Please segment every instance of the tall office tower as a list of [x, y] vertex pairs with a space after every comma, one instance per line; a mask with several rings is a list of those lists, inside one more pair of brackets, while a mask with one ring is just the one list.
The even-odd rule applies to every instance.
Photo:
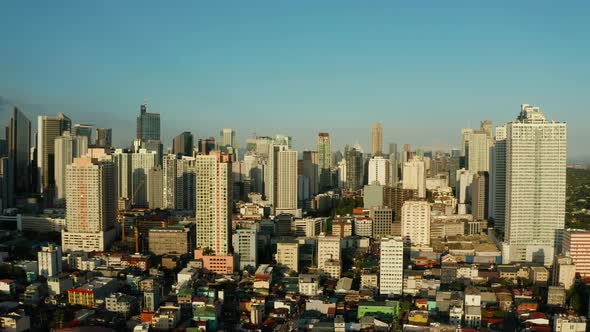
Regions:
[[484, 131], [474, 131], [467, 136], [468, 141], [466, 142], [467, 146], [466, 149], [467, 157], [466, 155], [467, 166], [466, 168], [474, 175], [481, 171], [489, 171], [490, 162], [489, 161], [490, 149], [493, 144], [493, 139]]
[[303, 151], [303, 175], [309, 179], [310, 189], [309, 196], [316, 195], [319, 191], [319, 178], [320, 173], [319, 166], [319, 153], [316, 151]]
[[380, 156], [383, 154], [382, 135], [382, 128], [380, 123], [375, 123], [372, 127], [372, 146], [371, 144], [372, 149], [371, 150], [372, 156]]
[[1, 157], [0, 160], [0, 208], [4, 209], [15, 206], [14, 185], [14, 171], [13, 164], [8, 157]]
[[173, 153], [177, 155], [188, 156], [192, 156], [193, 152], [194, 142], [194, 136], [190, 132], [186, 131], [176, 136], [173, 140]]
[[14, 182], [12, 187], [8, 190], [17, 195], [29, 193], [32, 189], [32, 170], [30, 154], [31, 146], [31, 122], [19, 109], [15, 107], [9, 124], [6, 128], [7, 151], [9, 167], [15, 173], [11, 177]]
[[380, 294], [389, 296], [402, 294], [403, 282], [403, 270], [404, 266], [403, 262], [404, 250], [404, 240], [400, 237], [390, 237], [388, 238], [382, 238], [380, 244], [380, 265], [379, 286]]
[[490, 188], [490, 216], [494, 221], [494, 229], [498, 232], [504, 233], [505, 227], [506, 192], [506, 126], [501, 126], [495, 128], [495, 143], [491, 150], [491, 157]]
[[[267, 145], [265, 142], [263, 145], [268, 147], [268, 151], [266, 153], [266, 162], [267, 162], [264, 174], [264, 192], [267, 201], [271, 202], [276, 209], [276, 199], [277, 183], [276, 183], [278, 176], [277, 171], [278, 167], [277, 163], [278, 153], [280, 151], [290, 150], [290, 139], [286, 138], [286, 136], [278, 135], [275, 138], [270, 140]], [[295, 164], [295, 178], [297, 173], [296, 166]]]
[[284, 146], [276, 146], [274, 154], [275, 160], [274, 199], [273, 204], [276, 214], [285, 213], [289, 213], [296, 215], [298, 198], [297, 181], [297, 151], [288, 149]]
[[449, 158], [448, 164], [449, 184], [450, 187], [455, 187], [457, 182], [457, 171], [461, 169], [461, 161], [463, 157], [458, 156], [454, 156], [454, 157]]
[[[403, 147], [402, 152], [401, 163], [402, 165], [411, 160], [413, 156], [413, 153], [410, 144], [404, 144]], [[402, 174], [403, 172], [403, 167], [402, 169]]]
[[403, 164], [403, 168], [402, 189], [413, 189], [417, 191], [417, 197], [422, 198], [426, 198], [426, 183], [425, 164], [423, 160], [417, 159], [415, 158], [408, 161]]
[[228, 147], [226, 146], [235, 147], [235, 130], [230, 128], [225, 128], [220, 131], [221, 140], [221, 146]]
[[67, 166], [66, 194], [68, 198], [66, 202], [66, 226], [62, 234], [62, 247], [64, 251], [105, 251], [113, 240], [115, 235], [114, 225], [116, 221], [116, 203], [114, 186], [115, 182], [114, 175], [114, 167], [111, 161], [103, 161], [93, 158], [83, 157], [74, 159], [73, 163]]
[[198, 152], [201, 154], [207, 155], [212, 151], [214, 151], [216, 146], [215, 139], [216, 138], [210, 137], [209, 138], [199, 139], [198, 144]]
[[346, 188], [351, 191], [355, 191], [361, 188], [362, 184], [362, 172], [363, 162], [362, 153], [358, 150], [354, 148], [350, 148], [346, 153]]
[[368, 183], [371, 184], [377, 183], [381, 185], [387, 185], [390, 180], [390, 163], [389, 159], [386, 159], [381, 156], [376, 156], [371, 158], [369, 162], [368, 173]]
[[54, 142], [54, 153], [55, 187], [55, 198], [57, 200], [66, 198], [66, 169], [67, 165], [71, 164], [75, 158], [84, 156], [88, 150], [88, 145], [87, 136], [73, 136], [68, 132], [64, 132], [62, 136], [57, 137]]
[[528, 261], [543, 262], [548, 265], [552, 262], [560, 231], [564, 229], [565, 209], [566, 165], [566, 124], [547, 120], [539, 108], [524, 104], [516, 121], [507, 124], [506, 152], [506, 193], [505, 230], [504, 237], [506, 247], [502, 250], [507, 261]]
[[148, 151], [144, 149], [140, 149], [137, 153], [131, 153], [130, 170], [130, 175], [127, 176], [130, 180], [130, 197], [132, 205], [138, 207], [149, 207], [148, 193], [150, 189], [149, 186], [149, 173], [151, 169], [157, 166], [157, 154], [153, 151]]
[[295, 272], [299, 272], [299, 242], [296, 240], [282, 240], [277, 243], [277, 249], [276, 260], [277, 264], [282, 265], [286, 267]]
[[317, 239], [317, 265], [319, 270], [321, 270], [333, 278], [339, 278], [341, 271], [341, 238], [334, 236], [328, 236], [321, 234]]
[[457, 170], [456, 179], [456, 187], [455, 191], [458, 201], [458, 214], [465, 214], [468, 212], [467, 206], [471, 199], [471, 184], [473, 180], [473, 176], [470, 171], [463, 169]]
[[467, 159], [468, 155], [469, 141], [470, 135], [475, 131], [471, 128], [465, 128], [461, 129], [461, 156], [466, 157]]
[[97, 128], [96, 131], [96, 139], [94, 143], [96, 147], [110, 148], [112, 145], [112, 129], [110, 128]]
[[258, 266], [257, 252], [258, 248], [257, 237], [257, 232], [258, 224], [249, 228], [242, 228], [236, 229], [233, 235], [233, 248], [238, 264], [240, 270], [246, 269], [249, 265], [254, 268]]
[[61, 136], [64, 131], [71, 132], [71, 120], [62, 113], [61, 113], [56, 116], [38, 116], [37, 159], [37, 163], [39, 178], [40, 192], [47, 192], [55, 184], [54, 172], [54, 142], [57, 137]]
[[393, 210], [388, 207], [379, 207], [375, 206], [370, 208], [369, 216], [372, 220], [373, 229], [372, 232], [372, 238], [377, 239], [388, 236], [392, 234], [393, 218]]
[[139, 148], [138, 148], [134, 151], [137, 152], [141, 149], [145, 149], [148, 153], [154, 152], [156, 155], [155, 160], [156, 158], [156, 165], [162, 165], [164, 152], [163, 148], [163, 144], [158, 140], [148, 140], [140, 141], [136, 140], [136, 142], [140, 143]]
[[197, 187], [196, 190], [196, 202], [197, 248], [208, 248], [212, 250], [214, 254], [223, 256], [228, 255], [231, 241], [231, 233], [232, 195], [233, 191], [232, 184], [232, 175], [231, 156], [227, 154], [219, 152], [212, 152], [208, 155], [200, 155], [196, 156], [195, 170]]
[[164, 200], [163, 171], [161, 166], [157, 166], [148, 170], [148, 207], [151, 209], [164, 209]]
[[331, 144], [330, 137], [328, 133], [319, 133], [317, 140], [318, 165], [319, 177], [319, 187], [321, 191], [326, 191], [332, 187], [332, 177], [331, 173], [332, 167], [332, 157]]
[[165, 208], [188, 211], [195, 211], [196, 189], [195, 158], [184, 156], [181, 158], [173, 154], [169, 154], [164, 158], [163, 169], [163, 204]]
[[88, 145], [92, 144], [92, 133], [93, 125], [89, 124], [77, 124], [72, 127], [71, 132], [72, 136], [85, 136], [87, 139], [87, 143]]
[[132, 176], [131, 167], [132, 154], [125, 150], [121, 149], [116, 149], [112, 155], [113, 160], [114, 164], [116, 184], [115, 185], [115, 196], [117, 200], [122, 199], [131, 200], [131, 180]]
[[488, 195], [489, 179], [488, 172], [480, 172], [474, 176], [471, 185], [471, 205], [473, 218], [476, 220], [488, 220], [488, 206], [489, 202]]
[[147, 104], [145, 103], [140, 106], [140, 113], [137, 119], [137, 125], [136, 138], [142, 141], [147, 140], [155, 140], [157, 141], [161, 139], [160, 134], [160, 113], [147, 113]]
[[41, 249], [38, 253], [38, 275], [42, 275], [46, 278], [54, 276], [62, 272], [62, 252], [60, 246], [55, 246], [57, 245], [51, 243], [46, 246], [41, 247]]
[[388, 185], [391, 186], [397, 186], [397, 185], [399, 181], [399, 176], [398, 161], [397, 144], [393, 143], [389, 143], [389, 160], [390, 168], [389, 177], [389, 181]]
[[401, 234], [407, 244], [419, 246], [428, 245], [430, 244], [430, 221], [431, 217], [430, 204], [426, 201], [406, 201], [402, 207], [401, 218]]
[[264, 173], [264, 164], [262, 159], [259, 155], [248, 152], [244, 157], [243, 161], [244, 165], [245, 175], [245, 185], [246, 193], [250, 193], [252, 192], [259, 193], [263, 193]]

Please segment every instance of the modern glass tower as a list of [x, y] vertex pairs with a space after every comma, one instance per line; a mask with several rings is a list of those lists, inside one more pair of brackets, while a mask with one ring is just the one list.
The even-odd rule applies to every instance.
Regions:
[[137, 133], [136, 138], [143, 141], [152, 140], [160, 140], [160, 114], [156, 113], [147, 113], [147, 104], [144, 103], [140, 108], [140, 114], [137, 118]]

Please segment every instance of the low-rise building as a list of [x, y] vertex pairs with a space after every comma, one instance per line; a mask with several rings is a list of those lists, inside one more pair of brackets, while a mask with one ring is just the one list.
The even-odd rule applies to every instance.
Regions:
[[78, 305], [92, 307], [96, 306], [98, 300], [104, 300], [108, 295], [117, 290], [118, 286], [117, 280], [113, 278], [101, 277], [95, 277], [81, 286], [76, 288], [72, 288], [68, 290], [68, 303], [72, 305]]
[[106, 310], [113, 312], [120, 313], [128, 317], [139, 313], [139, 302], [136, 297], [121, 293], [112, 293], [109, 297], [105, 298], [105, 306]]
[[554, 323], [554, 327], [553, 332], [586, 332], [587, 322], [586, 317], [569, 316], [561, 314], [555, 316]]
[[0, 315], [0, 331], [13, 332], [22, 332], [27, 331], [31, 329], [30, 317], [25, 315], [24, 313], [16, 312], [12, 312], [6, 314]]
[[180, 307], [171, 305], [165, 305], [167, 306], [162, 306], [156, 311], [152, 317], [151, 322], [152, 328], [160, 330], [172, 330], [177, 326], [180, 321], [181, 315]]
[[319, 291], [319, 276], [314, 274], [301, 274], [299, 277], [299, 294], [307, 296], [314, 296], [318, 295]]
[[60, 294], [66, 293], [74, 285], [73, 280], [69, 274], [65, 273], [61, 273], [55, 276], [47, 278], [48, 293], [50, 296], [54, 296]]
[[15, 295], [16, 291], [16, 281], [11, 279], [0, 279], [0, 293], [10, 296], [11, 296]]
[[550, 286], [548, 287], [547, 298], [547, 305], [551, 305], [559, 307], [563, 307], [565, 306], [566, 296], [566, 289], [562, 286]]

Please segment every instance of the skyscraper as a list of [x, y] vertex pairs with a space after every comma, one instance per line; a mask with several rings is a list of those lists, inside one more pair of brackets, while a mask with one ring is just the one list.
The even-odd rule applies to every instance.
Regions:
[[495, 143], [491, 150], [491, 159], [492, 157], [490, 176], [490, 216], [494, 221], [494, 229], [502, 233], [504, 232], [505, 223], [506, 193], [506, 126], [496, 127]]
[[87, 157], [75, 158], [73, 163], [67, 166], [66, 177], [66, 194], [68, 198], [66, 202], [66, 226], [62, 234], [62, 245], [64, 251], [72, 250], [93, 251], [103, 251], [107, 249], [114, 237], [114, 224], [116, 220], [116, 205], [114, 183], [114, 171], [113, 162], [106, 160], [99, 160]]
[[216, 145], [214, 136], [209, 138], [199, 139], [198, 144], [198, 151], [200, 154], [204, 154], [206, 155], [215, 150], [215, 145]]
[[369, 163], [368, 178], [368, 184], [372, 184], [377, 183], [381, 185], [387, 185], [390, 181], [390, 163], [389, 159], [386, 159], [380, 156], [377, 156], [370, 159]]
[[319, 133], [317, 140], [318, 163], [319, 179], [319, 187], [321, 191], [329, 190], [332, 186], [332, 178], [331, 174], [332, 164], [332, 156], [330, 136], [329, 133]]
[[163, 193], [164, 191], [163, 203], [165, 207], [170, 209], [194, 211], [196, 202], [195, 189], [196, 182], [195, 177], [195, 158], [184, 156], [179, 159], [177, 155], [171, 154], [164, 157], [163, 170]]
[[489, 195], [488, 191], [489, 183], [489, 179], [488, 172], [480, 172], [475, 175], [471, 184], [471, 199], [472, 215], [475, 220], [488, 220], [488, 213]]
[[398, 155], [397, 150], [397, 144], [395, 143], [390, 143], [389, 146], [389, 158], [390, 170], [389, 175], [390, 177], [389, 182], [389, 186], [397, 186], [399, 179]]
[[231, 159], [229, 155], [218, 152], [212, 152], [208, 155], [198, 155], [196, 158], [196, 203], [197, 247], [202, 249], [209, 248], [217, 255], [228, 255], [231, 241], [231, 229], [232, 195], [233, 191], [232, 184], [232, 174]]
[[186, 131], [176, 136], [173, 140], [173, 153], [177, 155], [192, 156], [193, 152], [194, 142], [194, 137], [190, 132]]
[[55, 139], [60, 136], [61, 136], [64, 131], [71, 132], [71, 120], [62, 113], [61, 113], [56, 116], [39, 116], [38, 120], [37, 155], [37, 163], [39, 178], [40, 192], [46, 192], [50, 189], [52, 189], [55, 182], [54, 171], [54, 159]]
[[382, 139], [382, 128], [380, 123], [375, 123], [372, 127], [372, 141], [371, 150], [372, 156], [381, 156], [383, 152]]
[[297, 183], [297, 151], [292, 150], [283, 145], [279, 146], [275, 146], [274, 156], [275, 160], [274, 165], [275, 166], [274, 171], [274, 199], [273, 204], [276, 214], [285, 213], [289, 213], [296, 215], [298, 196]]
[[225, 128], [220, 131], [221, 138], [221, 146], [226, 147], [230, 146], [231, 147], [235, 147], [235, 130], [230, 128]]
[[310, 192], [308, 193], [310, 197], [318, 193], [319, 191], [319, 182], [318, 175], [320, 174], [319, 167], [319, 159], [317, 151], [303, 151], [303, 176], [309, 178], [309, 184]]
[[143, 141], [146, 140], [160, 140], [160, 114], [156, 113], [147, 113], [147, 104], [143, 103], [140, 108], [140, 113], [137, 119], [137, 125], [136, 138]]
[[467, 135], [466, 159], [467, 163], [467, 169], [474, 175], [482, 171], [489, 171], [490, 162], [489, 161], [490, 149], [493, 145], [493, 141], [486, 131], [478, 130]]
[[403, 270], [404, 266], [403, 262], [404, 250], [404, 243], [402, 237], [392, 237], [388, 238], [382, 238], [380, 245], [380, 265], [379, 288], [379, 293], [382, 295], [402, 295], [403, 277]]
[[64, 132], [62, 136], [60, 136], [55, 139], [54, 154], [55, 186], [55, 199], [62, 199], [66, 198], [66, 169], [67, 165], [71, 164], [75, 158], [81, 157], [85, 155], [88, 149], [88, 145], [87, 136], [73, 136], [68, 132]]
[[87, 137], [87, 143], [88, 145], [92, 144], [92, 127], [94, 127], [90, 124], [77, 124], [72, 127], [72, 128], [71, 132], [72, 136], [83, 136]]
[[18, 195], [27, 193], [31, 191], [32, 171], [30, 158], [31, 140], [31, 122], [16, 106], [13, 110], [13, 115], [6, 129], [7, 150], [10, 167], [14, 173], [13, 179], [14, 183], [14, 188], [10, 188], [14, 193]]
[[96, 130], [97, 136], [95, 142], [95, 146], [100, 147], [106, 148], [110, 148], [112, 145], [112, 129], [110, 128], [97, 128]]
[[430, 244], [430, 223], [431, 215], [430, 206], [427, 201], [417, 201], [411, 200], [405, 202], [402, 208], [401, 217], [401, 234], [407, 244], [421, 246]]
[[131, 153], [130, 175], [131, 195], [130, 197], [132, 205], [139, 207], [149, 207], [149, 200], [148, 193], [150, 189], [149, 186], [150, 182], [149, 177], [150, 170], [157, 166], [157, 154], [153, 151], [148, 151], [144, 149], [140, 149], [137, 153]]
[[425, 164], [423, 160], [417, 159], [415, 158], [403, 164], [403, 172], [402, 189], [413, 189], [417, 191], [417, 197], [422, 198], [426, 198], [426, 183]]
[[354, 191], [360, 189], [362, 185], [361, 178], [362, 180], [362, 172], [363, 162], [362, 153], [358, 150], [354, 148], [350, 148], [346, 153], [345, 159], [346, 171], [346, 188], [351, 191]]
[[559, 241], [560, 231], [564, 229], [565, 209], [566, 162], [566, 124], [561, 122], [547, 121], [544, 115], [539, 108], [524, 104], [517, 120], [506, 125], [506, 212], [503, 255], [504, 261], [531, 261], [542, 262], [548, 265], [552, 262], [555, 252], [556, 241]]

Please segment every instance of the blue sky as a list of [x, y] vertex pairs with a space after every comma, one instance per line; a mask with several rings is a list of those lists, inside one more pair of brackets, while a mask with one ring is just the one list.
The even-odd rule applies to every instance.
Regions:
[[590, 21], [590, 4], [582, 1], [501, 1], [486, 3], [475, 1], [418, 1], [402, 3], [391, 1], [303, 1], [281, 2], [238, 1], [218, 2], [191, 1], [170, 3], [146, 1], [48, 2], [10, 1], [0, 7], [0, 122], [8, 120], [6, 109], [12, 104], [19, 104], [28, 115], [67, 113], [74, 121], [113, 128], [115, 143], [125, 145], [133, 138], [139, 105], [147, 98], [149, 110], [161, 113], [163, 137], [167, 146], [175, 135], [188, 129], [200, 137], [217, 136], [222, 127], [234, 127], [241, 141], [255, 133], [262, 135], [292, 134], [297, 149], [314, 148], [317, 131], [330, 131], [336, 149], [358, 141], [368, 150], [371, 123], [382, 122], [385, 142], [409, 143], [426, 148], [447, 148], [458, 144], [460, 128], [478, 126], [481, 119], [491, 119], [496, 124], [514, 119], [522, 102], [541, 106], [549, 118], [568, 122], [570, 158], [590, 157], [586, 144], [590, 138], [590, 113], [584, 99], [590, 88]]

